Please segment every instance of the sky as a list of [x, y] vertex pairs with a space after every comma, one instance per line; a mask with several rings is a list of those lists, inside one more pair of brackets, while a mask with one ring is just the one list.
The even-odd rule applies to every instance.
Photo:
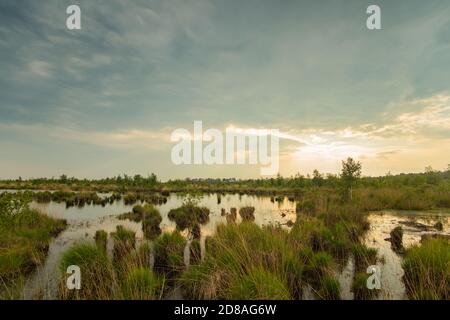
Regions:
[[[442, 0], [348, 1], [190, 0], [100, 0], [92, 1], [56, 0], [0, 0], [0, 178], [56, 177], [62, 174], [85, 178], [154, 173], [162, 180], [187, 177], [260, 178], [260, 165], [175, 165], [171, 160], [171, 133], [180, 127], [192, 132], [194, 121], [201, 120], [204, 128], [278, 129], [280, 133], [280, 174], [287, 176], [299, 173], [306, 175], [316, 169], [321, 172], [338, 173], [343, 159], [350, 156], [362, 162], [364, 175], [383, 175], [387, 173], [420, 172], [427, 166], [442, 170], [450, 163], [450, 2]], [[75, 3], [81, 7], [81, 30], [67, 30], [66, 7]], [[368, 30], [366, 9], [371, 3], [381, 7], [382, 30]]]

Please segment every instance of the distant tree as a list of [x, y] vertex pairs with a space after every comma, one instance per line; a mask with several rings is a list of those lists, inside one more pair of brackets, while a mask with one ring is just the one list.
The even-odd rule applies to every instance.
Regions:
[[313, 172], [313, 176], [312, 181], [314, 185], [318, 186], [322, 186], [324, 181], [323, 175], [316, 169]]
[[152, 172], [150, 176], [148, 176], [148, 180], [150, 185], [155, 185], [157, 182], [157, 176], [153, 173]]
[[450, 172], [450, 164], [448, 164], [447, 168], [447, 172]]
[[60, 176], [60, 181], [62, 182], [66, 182], [67, 180], [67, 175], [63, 174]]
[[350, 199], [352, 200], [353, 196], [352, 194], [353, 186], [359, 177], [360, 179], [362, 166], [360, 162], [355, 161], [353, 158], [349, 157], [346, 161], [342, 161], [342, 166], [341, 179], [343, 183], [346, 193], [350, 195]]
[[433, 170], [432, 166], [429, 166], [425, 167], [425, 173], [430, 174], [428, 173], [433, 173], [434, 172], [434, 168]]

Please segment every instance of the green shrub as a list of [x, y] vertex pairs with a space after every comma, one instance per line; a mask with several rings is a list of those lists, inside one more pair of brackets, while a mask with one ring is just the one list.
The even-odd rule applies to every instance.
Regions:
[[178, 230], [191, 229], [195, 225], [200, 224], [204, 224], [209, 221], [209, 217], [210, 211], [207, 207], [199, 207], [194, 204], [190, 203], [185, 203], [180, 207], [175, 209], [171, 209], [168, 214], [168, 218], [172, 221], [175, 221]]

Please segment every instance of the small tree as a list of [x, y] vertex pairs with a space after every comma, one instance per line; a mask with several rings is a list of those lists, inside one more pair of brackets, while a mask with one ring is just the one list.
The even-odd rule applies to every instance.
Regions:
[[429, 174], [434, 173], [434, 170], [431, 165], [426, 167], [425, 168], [425, 173]]
[[315, 186], [322, 186], [324, 181], [323, 175], [316, 169], [313, 172], [313, 176], [312, 181]]
[[355, 161], [353, 158], [349, 157], [346, 161], [342, 161], [342, 168], [341, 177], [346, 193], [350, 195], [350, 198], [352, 201], [353, 197], [352, 193], [353, 185], [359, 177], [360, 179], [362, 166], [360, 162]]

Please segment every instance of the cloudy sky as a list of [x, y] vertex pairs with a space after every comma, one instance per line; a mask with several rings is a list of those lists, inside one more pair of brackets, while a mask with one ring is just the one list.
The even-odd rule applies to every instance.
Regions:
[[[193, 120], [202, 120], [204, 128], [273, 128], [282, 131], [280, 174], [310, 173], [315, 167], [323, 172], [338, 173], [341, 159], [351, 156], [362, 161], [364, 175], [423, 171], [426, 165], [443, 170], [450, 161], [450, 2], [442, 0], [351, 1], [183, 0], [178, 1], [110, 0], [71, 1], [59, 0], [0, 0], [0, 178], [58, 176], [63, 173], [79, 177], [95, 177], [154, 172], [162, 179], [190, 177], [259, 177], [259, 166], [174, 166], [171, 161], [171, 132], [179, 127], [193, 131]], [[366, 28], [366, 6], [375, 3], [381, 7], [382, 30], [370, 31]], [[66, 30], [66, 6], [80, 4], [82, 30]]]

